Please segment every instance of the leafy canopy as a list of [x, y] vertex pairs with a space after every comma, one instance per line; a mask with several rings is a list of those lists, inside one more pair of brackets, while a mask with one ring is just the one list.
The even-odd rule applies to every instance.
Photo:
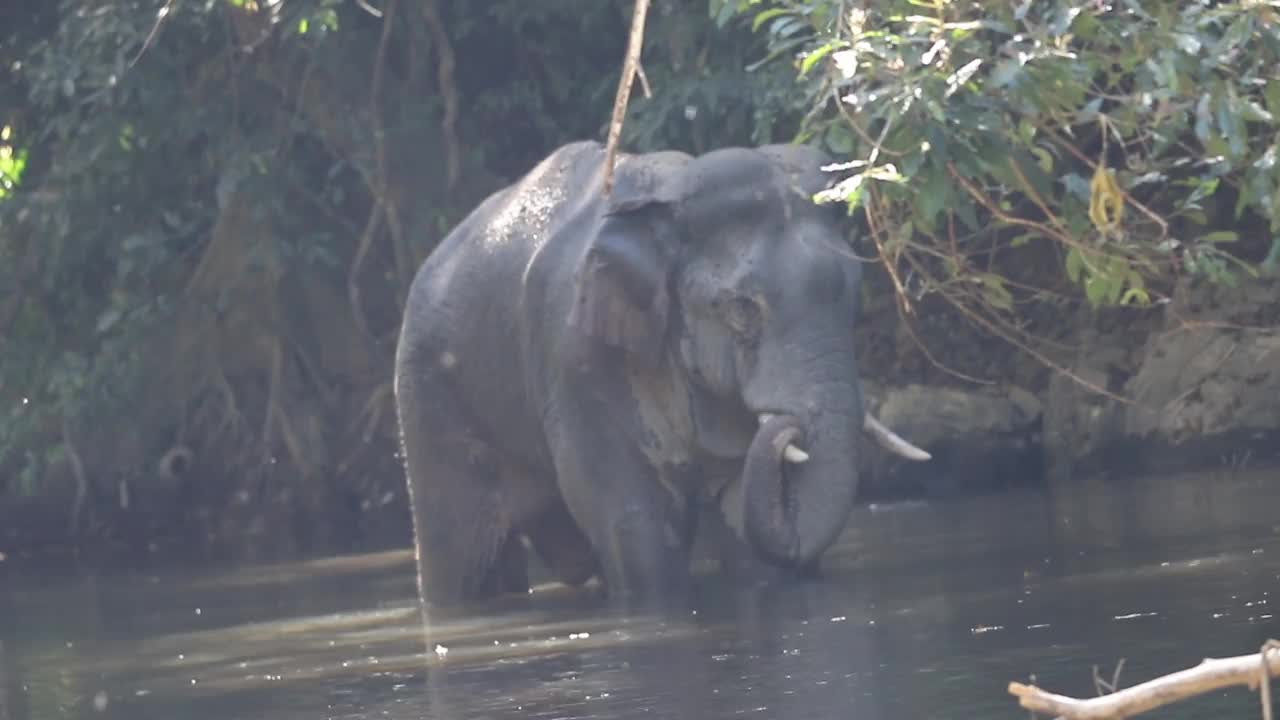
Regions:
[[742, 19], [770, 38], [770, 62], [790, 62], [810, 110], [804, 130], [842, 157], [843, 182], [825, 197], [864, 213], [878, 252], [897, 281], [907, 273], [954, 300], [977, 299], [990, 312], [1009, 311], [1016, 296], [1002, 275], [978, 268], [994, 247], [1018, 247], [1047, 238], [1062, 256], [1066, 275], [1096, 305], [1150, 303], [1176, 275], [1189, 272], [1227, 283], [1275, 266], [1280, 257], [1280, 193], [1276, 165], [1280, 99], [1280, 4], [1255, 0], [1211, 2], [1028, 0], [1000, 3], [953, 0], [891, 0], [869, 4], [832, 0], [719, 0], [712, 9], [721, 23]]

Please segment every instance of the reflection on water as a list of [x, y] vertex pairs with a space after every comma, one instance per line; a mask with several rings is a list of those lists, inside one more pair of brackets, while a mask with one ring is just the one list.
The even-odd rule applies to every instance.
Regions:
[[[1274, 614], [1280, 598], [1280, 484], [1262, 470], [1247, 476], [1148, 478], [1120, 484], [1082, 483], [1048, 493], [859, 508], [842, 543], [831, 553], [823, 581], [745, 590], [708, 577], [688, 614], [624, 615], [607, 609], [589, 595], [551, 586], [467, 617], [422, 623], [415, 601], [412, 557], [405, 551], [238, 570], [50, 578], [0, 568], [0, 638], [0, 720], [36, 718], [636, 718], [1027, 717], [1004, 690], [1009, 680], [1029, 678], [1065, 694], [1093, 695], [1092, 667], [1107, 675], [1123, 657], [1122, 685], [1193, 664], [1205, 656], [1247, 653], [1280, 633]], [[1256, 696], [1235, 690], [1185, 704], [1162, 716], [1256, 712]]]

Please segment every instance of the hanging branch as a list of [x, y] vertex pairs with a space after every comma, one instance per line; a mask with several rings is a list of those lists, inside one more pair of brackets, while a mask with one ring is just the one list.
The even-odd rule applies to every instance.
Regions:
[[375, 169], [370, 189], [373, 196], [373, 207], [359, 242], [347, 278], [348, 297], [356, 325], [366, 340], [372, 337], [361, 301], [359, 283], [359, 275], [385, 214], [389, 220], [394, 210], [388, 206], [386, 191], [387, 179], [385, 141], [385, 130], [381, 111], [383, 78], [387, 51], [398, 0], [389, 0], [383, 15], [383, 25], [374, 60], [370, 91], [369, 112], [374, 141]]
[[456, 129], [459, 101], [454, 78], [456, 60], [436, 0], [429, 0], [423, 5], [422, 12], [431, 32], [438, 63], [438, 82], [444, 106], [442, 129], [446, 154], [446, 167], [447, 187], [450, 192], [455, 189], [460, 175], [461, 151]]
[[631, 88], [638, 70], [643, 41], [645, 19], [649, 3], [648, 0], [636, 0], [626, 55], [613, 110], [606, 149], [604, 185], [604, 192], [606, 196], [612, 192], [613, 174], [618, 144]]
[[1219, 689], [1236, 686], [1260, 687], [1264, 718], [1271, 720], [1270, 676], [1280, 677], [1280, 642], [1272, 640], [1263, 645], [1259, 653], [1233, 657], [1203, 660], [1199, 665], [1102, 696], [1085, 699], [1072, 698], [1047, 692], [1036, 687], [1015, 682], [1010, 683], [1008, 691], [1019, 698], [1021, 707], [1068, 720], [1108, 720], [1131, 717], [1178, 701]]

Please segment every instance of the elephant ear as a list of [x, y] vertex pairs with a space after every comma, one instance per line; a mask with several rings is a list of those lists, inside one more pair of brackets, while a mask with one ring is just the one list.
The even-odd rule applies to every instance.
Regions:
[[661, 360], [670, 307], [670, 278], [677, 248], [677, 238], [671, 201], [656, 194], [625, 187], [620, 183], [577, 268], [574, 304], [568, 322], [585, 337], [624, 350], [650, 367]]

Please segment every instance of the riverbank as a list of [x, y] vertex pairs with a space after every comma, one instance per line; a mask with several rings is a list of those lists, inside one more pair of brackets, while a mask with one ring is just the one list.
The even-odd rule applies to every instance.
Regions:
[[[1145, 308], [1079, 309], [1028, 324], [1044, 340], [1039, 359], [974, 331], [946, 308], [933, 307], [913, 321], [914, 335], [884, 300], [871, 312], [879, 321], [863, 325], [869, 358], [863, 371], [870, 405], [886, 423], [934, 454], [935, 461], [923, 464], [898, 461], [873, 448], [864, 461], [865, 495], [882, 498], [957, 495], [999, 490], [1023, 483], [1070, 483], [1075, 478], [1102, 476], [1119, 480], [1138, 474], [1239, 468], [1280, 461], [1280, 283], [1275, 278], [1245, 282], [1234, 288], [1183, 279], [1165, 303]], [[919, 346], [917, 338], [923, 339], [933, 360]]]
[[[1093, 309], [1077, 305], [1027, 319], [1029, 331], [1044, 339], [1039, 359], [974, 330], [946, 306], [927, 297], [908, 327], [897, 313], [885, 278], [873, 268], [868, 274], [869, 301], [860, 321], [867, 405], [887, 424], [933, 454], [930, 463], [909, 462], [890, 457], [868, 442], [860, 464], [862, 503], [965, 497], [1045, 485], [1066, 486], [1091, 478], [1124, 483], [1139, 475], [1205, 471], [1206, 476], [1280, 465], [1280, 283], [1276, 279], [1250, 281], [1235, 288], [1183, 280], [1166, 303], [1140, 308]], [[181, 455], [192, 461], [176, 469], [163, 453], [150, 472], [123, 473], [88, 462], [89, 492], [79, 502], [68, 467], [37, 496], [0, 493], [0, 552], [10, 557], [36, 555], [71, 563], [146, 562], [171, 555], [203, 562], [280, 560], [311, 554], [378, 550], [410, 544], [411, 530], [393, 426], [386, 415], [361, 452], [362, 464], [336, 468], [331, 476], [296, 477], [272, 470], [258, 478], [233, 477], [208, 452]], [[117, 432], [102, 431], [99, 444], [118, 449]], [[146, 434], [145, 427], [126, 426], [124, 434]]]

